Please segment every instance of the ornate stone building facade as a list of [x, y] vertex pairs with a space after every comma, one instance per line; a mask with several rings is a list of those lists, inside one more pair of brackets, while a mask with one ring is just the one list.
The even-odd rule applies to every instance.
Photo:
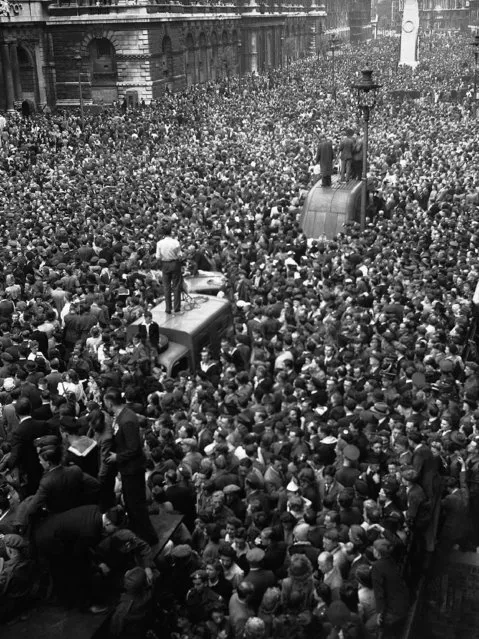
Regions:
[[[348, 39], [352, 14], [356, 33], [359, 21], [370, 20], [369, 0], [327, 0], [324, 4], [314, 0], [175, 0], [162, 4], [155, 0], [31, 0], [14, 2], [0, 0], [0, 110], [9, 110], [27, 98], [38, 106], [86, 103], [110, 103], [115, 100], [157, 99], [166, 91], [174, 91], [196, 83], [216, 81], [229, 75], [260, 73], [299, 58], [318, 54], [326, 49], [332, 33]], [[353, 12], [359, 5], [362, 11], [361, 16]]]
[[[419, 24], [420, 32], [463, 30], [479, 28], [479, 0], [419, 0]], [[392, 29], [399, 32], [401, 27], [402, 15], [404, 0], [373, 0], [373, 13], [378, 19], [377, 27], [379, 32]]]

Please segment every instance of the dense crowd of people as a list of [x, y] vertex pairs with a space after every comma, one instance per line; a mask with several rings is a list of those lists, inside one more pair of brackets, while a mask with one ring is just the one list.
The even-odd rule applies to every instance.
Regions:
[[[137, 110], [91, 112], [82, 125], [79, 115], [60, 113], [26, 119], [9, 115], [1, 131], [0, 192], [0, 437], [1, 621], [12, 619], [39, 598], [96, 612], [110, 611], [104, 630], [109, 637], [174, 637], [178, 639], [361, 638], [400, 637], [428, 552], [475, 549], [478, 542], [479, 494], [479, 368], [470, 334], [475, 322], [473, 296], [479, 277], [479, 247], [477, 127], [471, 105], [437, 99], [444, 87], [454, 88], [458, 65], [467, 70], [466, 49], [456, 37], [434, 37], [422, 44], [421, 63], [414, 75], [395, 68], [399, 43], [392, 37], [357, 46], [344, 45], [336, 63], [337, 101], [333, 100], [329, 60], [312, 58], [247, 82], [194, 87]], [[227, 282], [220, 293], [233, 307], [234, 334], [209, 345], [204, 367], [169, 378], [158, 363], [158, 335], [153, 329], [151, 310], [163, 296], [155, 247], [165, 225], [172, 228], [192, 268], [223, 271]], [[300, 228], [301, 204], [315, 179], [314, 156], [321, 133], [332, 139], [336, 154], [342, 136], [362, 133], [350, 87], [356, 68], [369, 61], [385, 95], [373, 114], [370, 145], [371, 218], [364, 233], [352, 222], [334, 240], [307, 240]], [[165, 519], [180, 512], [183, 521], [164, 546], [149, 518], [155, 514]], [[415, 101], [389, 98], [389, 90], [411, 88], [411, 77], [424, 93]], [[138, 318], [144, 328], [129, 341], [126, 328]]]

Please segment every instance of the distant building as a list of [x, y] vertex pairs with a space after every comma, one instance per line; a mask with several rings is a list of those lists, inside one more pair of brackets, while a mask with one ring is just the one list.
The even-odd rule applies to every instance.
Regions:
[[353, 0], [349, 5], [348, 15], [350, 31], [350, 40], [352, 43], [365, 41], [371, 38], [371, 0]]
[[[420, 28], [421, 32], [440, 31], [466, 30], [468, 25], [479, 24], [479, 0], [419, 0], [419, 14]], [[404, 4], [403, 0], [372, 0], [377, 3], [378, 31], [392, 29], [399, 32], [401, 25], [402, 12]]]
[[369, 38], [370, 0], [305, 0], [162, 0], [31, 0], [23, 1], [0, 0], [0, 110], [11, 110], [27, 98], [38, 107], [78, 105], [81, 96], [85, 104], [124, 101], [133, 103], [158, 99], [167, 91], [176, 91], [193, 84], [218, 81], [237, 74], [265, 73], [271, 68], [324, 51], [331, 33], [353, 41]]

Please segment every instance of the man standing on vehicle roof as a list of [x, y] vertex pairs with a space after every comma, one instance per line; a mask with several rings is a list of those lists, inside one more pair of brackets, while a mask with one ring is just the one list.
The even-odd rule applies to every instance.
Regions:
[[175, 313], [180, 312], [181, 300], [182, 275], [181, 270], [181, 261], [182, 257], [180, 245], [177, 239], [172, 237], [172, 229], [170, 221], [162, 225], [163, 238], [157, 242], [156, 249], [156, 258], [160, 261], [162, 272], [162, 279], [165, 296], [165, 311], [168, 315], [172, 313], [172, 290], [173, 292], [173, 308]]
[[333, 161], [334, 157], [333, 150], [332, 141], [328, 139], [324, 132], [321, 132], [319, 136], [320, 141], [318, 147], [315, 162], [320, 165], [321, 185], [323, 187], [327, 187], [331, 186], [331, 178], [333, 171]]

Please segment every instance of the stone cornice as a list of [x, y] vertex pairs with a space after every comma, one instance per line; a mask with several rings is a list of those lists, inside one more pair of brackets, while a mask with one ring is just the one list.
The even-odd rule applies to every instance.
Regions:
[[[109, 14], [105, 15], [58, 16], [50, 16], [46, 22], [46, 26], [69, 26], [81, 24], [82, 25], [99, 25], [112, 24], [116, 25], [127, 24], [136, 25], [134, 24], [168, 23], [175, 22], [210, 21], [214, 22], [224, 20], [240, 21], [244, 16], [237, 14], [150, 14], [142, 16], [136, 15], [126, 15]], [[278, 14], [278, 19], [282, 18], [286, 14]], [[255, 17], [259, 18], [260, 14], [255, 14]], [[271, 15], [264, 15], [270, 19]]]

